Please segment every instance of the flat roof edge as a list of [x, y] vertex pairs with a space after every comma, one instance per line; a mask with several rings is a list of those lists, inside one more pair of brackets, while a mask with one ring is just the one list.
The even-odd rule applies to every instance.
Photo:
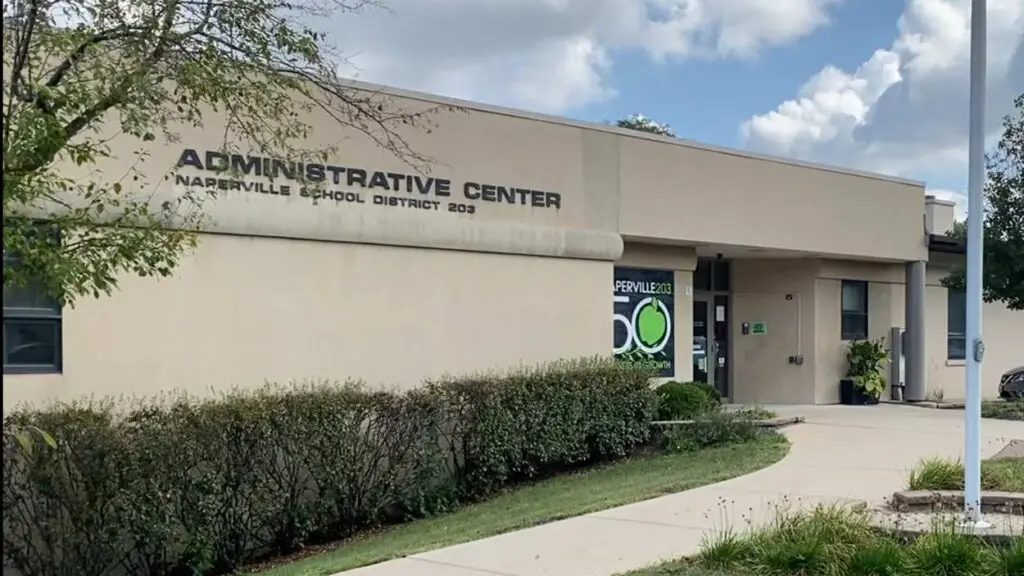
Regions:
[[928, 250], [932, 252], [952, 254], [966, 254], [966, 242], [962, 240], [945, 235], [929, 234], [927, 240]]
[[950, 200], [942, 199], [936, 197], [932, 195], [925, 195], [926, 203], [931, 204], [952, 207], [956, 207], [956, 202]]
[[927, 184], [922, 181], [795, 159], [713, 145], [682, 138], [674, 138], [592, 122], [581, 121], [555, 115], [539, 113], [448, 97], [429, 93], [366, 82], [349, 78], [342, 80], [350, 87], [371, 92], [376, 92], [393, 96], [458, 107], [494, 114], [610, 133], [739, 157], [847, 175], [924, 188]]

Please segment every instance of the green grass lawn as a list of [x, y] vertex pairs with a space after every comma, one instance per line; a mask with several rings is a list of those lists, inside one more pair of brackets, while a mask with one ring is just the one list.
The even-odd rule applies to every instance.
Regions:
[[988, 418], [1010, 420], [1024, 420], [1024, 400], [995, 400], [991, 401], [985, 401], [982, 405], [982, 416]]
[[321, 576], [567, 518], [707, 485], [752, 472], [779, 461], [789, 450], [788, 442], [780, 435], [771, 434], [747, 443], [684, 453], [662, 454], [628, 460], [528, 485], [446, 515], [415, 521], [341, 543], [335, 547], [253, 570], [261, 576]]
[[984, 461], [982, 465], [982, 472], [992, 484], [992, 490], [1015, 492], [1024, 492], [1024, 458], [1000, 458], [1002, 459]]

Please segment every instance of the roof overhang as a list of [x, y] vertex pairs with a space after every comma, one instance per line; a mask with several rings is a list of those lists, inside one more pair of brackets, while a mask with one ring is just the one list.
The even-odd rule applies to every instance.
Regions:
[[928, 234], [927, 243], [929, 252], [949, 254], [957, 254], [961, 255], [966, 254], [966, 241], [945, 235]]

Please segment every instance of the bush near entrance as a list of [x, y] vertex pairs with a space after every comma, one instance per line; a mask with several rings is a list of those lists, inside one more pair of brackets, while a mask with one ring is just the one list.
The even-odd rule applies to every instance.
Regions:
[[667, 421], [676, 420], [688, 420], [715, 410], [721, 405], [721, 396], [713, 387], [697, 382], [688, 382], [670, 381], [660, 385], [657, 389], [658, 405], [657, 415], [659, 420]]
[[614, 361], [588, 360], [560, 363], [503, 375], [482, 375], [429, 383], [423, 388], [403, 393], [372, 391], [355, 384], [270, 387], [251, 393], [234, 393], [204, 401], [185, 398], [124, 408], [110, 401], [61, 405], [43, 411], [23, 410], [4, 418], [4, 429], [30, 426], [49, 431], [58, 443], [55, 448], [25, 451], [5, 433], [3, 467], [4, 563], [26, 576], [127, 574], [131, 575], [226, 574], [249, 562], [294, 552], [310, 545], [341, 539], [379, 526], [438, 513], [484, 497], [510, 485], [586, 465], [623, 457], [647, 441], [656, 403], [647, 372]]
[[861, 390], [864, 395], [877, 400], [885, 389], [884, 371], [889, 359], [889, 353], [882, 338], [873, 340], [856, 340], [850, 343], [847, 353], [848, 370], [846, 375], [853, 380], [855, 386]]

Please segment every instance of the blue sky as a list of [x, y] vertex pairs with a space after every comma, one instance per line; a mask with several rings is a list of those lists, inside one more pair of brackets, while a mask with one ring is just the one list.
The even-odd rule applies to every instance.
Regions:
[[870, 57], [875, 50], [891, 43], [896, 34], [896, 22], [903, 10], [903, 4], [897, 0], [862, 0], [841, 4], [833, 14], [831, 23], [815, 31], [797, 43], [766, 51], [755, 59], [747, 61], [734, 60], [654, 62], [639, 50], [625, 50], [615, 58], [612, 75], [617, 97], [604, 102], [590, 104], [568, 111], [568, 115], [584, 120], [600, 122], [618, 119], [634, 113], [641, 113], [661, 123], [668, 123], [679, 137], [730, 147], [743, 147], [738, 128], [743, 121], [793, 97], [794, 89], [830, 63], [844, 69], [854, 69]]
[[[931, 193], [959, 202], [962, 214], [966, 170], [970, 10], [971, 0], [388, 0], [389, 9], [328, 21], [330, 33], [350, 59], [363, 80], [466, 99], [601, 122], [639, 113], [671, 126], [681, 138], [926, 181]], [[1000, 118], [1011, 110], [1013, 97], [1024, 90], [1024, 0], [989, 0], [987, 136], [993, 144], [1000, 133]]]

